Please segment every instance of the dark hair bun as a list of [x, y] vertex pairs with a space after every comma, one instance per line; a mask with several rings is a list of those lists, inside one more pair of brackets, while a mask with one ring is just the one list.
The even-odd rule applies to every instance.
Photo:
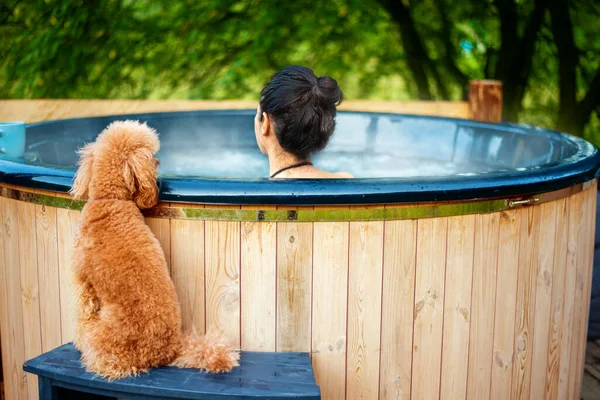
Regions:
[[343, 98], [343, 94], [336, 80], [328, 76], [322, 76], [318, 78], [316, 89], [315, 91], [317, 95], [319, 100], [325, 104], [331, 106], [337, 106], [342, 103]]
[[276, 136], [282, 148], [286, 151], [295, 155], [301, 159], [306, 159], [313, 153], [325, 148], [335, 129], [336, 106], [340, 104], [343, 98], [343, 94], [336, 81], [328, 76], [317, 77], [311, 69], [300, 66], [288, 66], [273, 75], [272, 79], [266, 84], [261, 92], [260, 106], [262, 111], [270, 115], [273, 121]]

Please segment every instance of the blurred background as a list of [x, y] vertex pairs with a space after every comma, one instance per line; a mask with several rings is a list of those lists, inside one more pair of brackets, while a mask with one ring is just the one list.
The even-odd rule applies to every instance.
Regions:
[[273, 73], [285, 65], [300, 64], [313, 68], [317, 75], [329, 75], [337, 79], [348, 99], [407, 100], [463, 100], [469, 79], [498, 79], [504, 83], [504, 119], [558, 129], [582, 136], [598, 145], [600, 140], [600, 2], [596, 0], [311, 0], [243, 0], [237, 1], [215, 0], [1, 0], [0, 8], [0, 98], [205, 99], [258, 99], [260, 89]]

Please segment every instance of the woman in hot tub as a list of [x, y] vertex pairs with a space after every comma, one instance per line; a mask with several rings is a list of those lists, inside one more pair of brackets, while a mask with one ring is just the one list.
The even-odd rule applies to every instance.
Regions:
[[262, 153], [268, 156], [270, 168], [270, 178], [353, 178], [347, 172], [327, 172], [319, 169], [312, 164], [311, 155], [325, 148], [334, 131], [335, 126], [336, 106], [342, 102], [343, 94], [336, 81], [328, 76], [316, 77], [311, 69], [300, 66], [288, 66], [277, 72], [263, 88], [255, 119], [255, 132], [258, 145]]

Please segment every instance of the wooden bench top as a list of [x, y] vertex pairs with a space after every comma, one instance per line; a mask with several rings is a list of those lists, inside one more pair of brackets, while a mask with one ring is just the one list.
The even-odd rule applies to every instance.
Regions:
[[316, 383], [308, 353], [274, 353], [242, 352], [240, 366], [225, 374], [211, 374], [191, 369], [182, 369], [171, 367], [163, 367], [154, 369], [137, 377], [132, 377], [109, 382], [104, 379], [86, 371], [80, 362], [80, 354], [72, 344], [66, 344], [26, 362], [23, 367], [25, 371], [47, 379], [55, 386], [107, 396], [135, 398], [188, 399], [224, 399], [231, 400], [256, 398], [265, 399], [320, 399], [320, 390]]

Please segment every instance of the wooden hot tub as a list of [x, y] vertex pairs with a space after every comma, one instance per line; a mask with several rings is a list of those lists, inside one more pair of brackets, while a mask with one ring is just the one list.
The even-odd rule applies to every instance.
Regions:
[[[296, 181], [274, 182], [251, 178], [221, 179], [162, 176], [160, 205], [147, 213], [147, 222], [163, 244], [182, 307], [185, 328], [194, 325], [200, 330], [214, 324], [225, 330], [231, 339], [245, 350], [310, 352], [324, 399], [400, 399], [577, 398], [581, 381], [591, 281], [597, 172], [600, 154], [583, 140], [529, 127], [421, 117], [341, 113], [339, 120], [356, 115], [351, 124], [360, 127], [359, 118], [379, 118], [378, 132], [400, 124], [395, 133], [412, 140], [421, 160], [444, 158], [445, 168], [468, 161], [476, 173], [461, 172], [412, 178], [358, 179], [351, 181]], [[37, 150], [38, 162], [1, 161], [0, 331], [7, 399], [37, 398], [36, 379], [21, 372], [22, 362], [72, 339], [74, 328], [73, 291], [69, 277], [69, 257], [81, 205], [64, 194], [71, 185], [73, 152], [80, 142], [66, 140], [74, 135], [87, 141], [116, 116], [52, 122], [28, 126], [28, 145]], [[138, 116], [167, 133], [166, 120], [189, 122], [204, 119], [214, 132], [220, 114], [223, 121], [251, 122], [252, 112], [150, 114]], [[347, 145], [391, 144], [391, 132], [370, 138], [367, 127]], [[332, 142], [332, 151], [344, 156], [344, 141]], [[377, 148], [361, 153], [377, 165]], [[51, 144], [43, 144], [47, 134], [53, 138]]]

